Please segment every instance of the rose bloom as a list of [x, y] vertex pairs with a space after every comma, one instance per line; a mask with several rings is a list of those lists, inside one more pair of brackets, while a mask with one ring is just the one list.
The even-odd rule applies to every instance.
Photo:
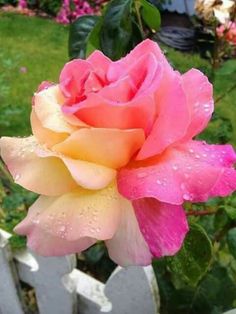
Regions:
[[231, 22], [226, 25], [221, 25], [216, 29], [217, 35], [220, 38], [225, 37], [225, 40], [229, 42], [231, 44], [236, 45], [236, 24], [235, 22]]
[[87, 60], [73, 60], [65, 65], [60, 75], [59, 84], [43, 83], [34, 96], [31, 116], [32, 136], [25, 138], [15, 138], [3, 137], [0, 142], [2, 157], [16, 182], [26, 188], [41, 195], [31, 207], [26, 218], [15, 229], [16, 233], [28, 236], [28, 247], [42, 255], [49, 256], [63, 255], [83, 251], [100, 240], [104, 240], [111, 258], [117, 263], [123, 266], [134, 264], [147, 265], [151, 263], [152, 258], [175, 254], [179, 250], [188, 231], [188, 225], [183, 206], [184, 201], [203, 202], [214, 196], [226, 196], [236, 188], [236, 173], [233, 167], [236, 157], [235, 153], [230, 145], [209, 145], [201, 141], [193, 140], [206, 126], [211, 117], [213, 110], [212, 86], [205, 75], [194, 68], [182, 75], [171, 67], [160, 50], [157, 44], [149, 40], [145, 40], [123, 59], [113, 62], [99, 51], [92, 53]]
[[195, 9], [198, 15], [206, 21], [208, 22], [212, 20], [214, 16], [219, 22], [223, 24], [229, 21], [231, 13], [232, 13], [235, 7], [235, 1], [233, 0], [196, 0], [195, 5]]

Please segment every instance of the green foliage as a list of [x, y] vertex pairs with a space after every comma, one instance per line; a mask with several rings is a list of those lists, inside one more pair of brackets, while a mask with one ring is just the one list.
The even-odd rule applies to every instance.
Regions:
[[140, 0], [141, 8], [141, 15], [144, 21], [148, 27], [155, 30], [156, 31], [160, 28], [161, 22], [161, 18], [160, 13], [156, 6], [152, 5], [151, 3], [146, 0]]
[[236, 227], [229, 230], [227, 237], [228, 246], [231, 253], [234, 257], [235, 259], [236, 257]]
[[236, 77], [236, 60], [232, 60], [234, 59], [230, 60], [229, 60], [223, 63], [219, 69], [217, 71], [217, 75], [221, 76], [230, 75], [234, 75], [235, 79]]
[[[96, 24], [92, 24], [90, 19], [88, 20], [84, 17], [80, 17], [71, 27], [71, 32], [74, 36], [70, 36], [69, 47], [69, 58], [82, 57], [88, 56], [93, 50], [98, 49], [102, 50], [104, 54], [114, 60], [116, 60], [122, 57], [127, 53], [144, 38], [150, 36], [153, 30], [157, 30], [160, 26], [160, 14], [158, 9], [146, 0], [111, 0], [107, 5], [103, 11], [103, 15], [97, 18]], [[146, 26], [145, 30], [143, 29], [145, 24]], [[86, 26], [89, 22], [89, 27]]]
[[200, 225], [194, 224], [190, 226], [190, 230], [186, 237], [183, 245], [180, 251], [174, 256], [168, 259], [168, 265], [172, 273], [176, 279], [183, 281], [187, 284], [194, 286], [196, 286], [199, 281], [203, 276], [206, 272], [208, 268], [211, 261], [212, 255], [212, 249], [211, 242], [203, 228]]
[[80, 58], [85, 58], [86, 56], [86, 45], [88, 41], [88, 39], [95, 25], [99, 19], [99, 16], [86, 15], [84, 16], [83, 16], [78, 19], [71, 25], [69, 35], [69, 55], [70, 59], [73, 59], [77, 57]]
[[120, 58], [129, 51], [130, 45], [132, 38], [132, 29], [131, 10], [132, 0], [112, 0], [108, 5], [103, 17], [103, 21], [101, 29], [100, 38], [101, 47], [103, 52], [112, 59], [115, 60]]

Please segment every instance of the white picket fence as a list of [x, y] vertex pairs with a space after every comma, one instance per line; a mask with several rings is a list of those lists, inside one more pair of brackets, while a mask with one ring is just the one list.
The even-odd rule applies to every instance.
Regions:
[[[48, 258], [39, 256], [27, 250], [19, 252], [13, 254], [10, 249], [8, 241], [11, 235], [0, 229], [0, 314], [22, 314], [26, 313], [24, 302], [21, 296], [20, 281], [26, 283], [35, 289], [38, 309], [40, 314], [96, 314], [100, 313], [121, 314], [159, 314], [160, 301], [158, 287], [152, 267], [132, 267], [126, 268], [117, 267], [105, 284], [100, 282], [83, 272], [75, 268], [76, 260], [75, 255], [63, 257], [52, 257]], [[235, 309], [223, 314], [236, 314], [236, 309]]]
[[23, 301], [21, 297], [20, 281], [28, 284], [35, 289], [38, 308], [40, 314], [70, 314], [74, 313], [85, 314], [95, 314], [103, 312], [114, 314], [157, 314], [159, 307], [159, 299], [158, 288], [152, 267], [129, 267], [128, 269], [117, 267], [105, 284], [102, 283], [83, 272], [75, 268], [76, 259], [74, 255], [63, 257], [53, 257], [47, 258], [38, 256], [27, 250], [19, 252], [13, 254], [10, 249], [8, 240], [11, 235], [0, 229], [0, 314], [21, 314], [26, 313]]

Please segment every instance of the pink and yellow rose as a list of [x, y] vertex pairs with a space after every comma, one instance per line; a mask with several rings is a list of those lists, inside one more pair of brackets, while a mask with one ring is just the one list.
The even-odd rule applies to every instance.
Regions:
[[132, 264], [147, 265], [151, 263], [152, 258], [175, 254], [179, 250], [188, 231], [188, 225], [183, 206], [184, 201], [201, 202], [215, 196], [226, 196], [236, 188], [236, 173], [233, 167], [236, 158], [236, 154], [230, 145], [211, 145], [192, 139], [205, 128], [211, 117], [213, 110], [212, 86], [207, 79], [200, 71], [193, 69], [182, 75], [172, 69], [156, 43], [146, 39], [123, 59], [113, 62], [97, 50], [86, 60], [74, 60], [66, 64], [61, 73], [59, 83], [54, 85], [44, 82], [34, 96], [31, 117], [31, 122], [33, 135], [27, 138], [15, 138], [3, 137], [0, 143], [2, 157], [16, 182], [22, 186], [41, 195], [29, 210], [27, 217], [16, 227], [16, 233], [28, 236], [28, 246], [40, 254], [48, 256], [67, 254], [84, 250], [99, 240], [104, 240], [110, 256], [114, 261], [123, 266]]

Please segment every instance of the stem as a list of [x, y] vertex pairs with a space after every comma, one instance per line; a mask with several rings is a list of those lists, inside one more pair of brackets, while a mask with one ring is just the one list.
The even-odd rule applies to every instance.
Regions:
[[0, 173], [1, 171], [10, 182], [12, 181], [12, 178], [8, 171], [6, 169], [4, 165], [0, 159]]
[[218, 68], [219, 64], [218, 55], [219, 51], [219, 46], [220, 40], [218, 38], [216, 30], [217, 26], [217, 22], [215, 22], [214, 29], [215, 40], [214, 45], [213, 52], [212, 67], [212, 71], [211, 75], [212, 77], [212, 81], [214, 81], [215, 77], [215, 70]]
[[137, 17], [138, 23], [139, 26], [142, 34], [143, 39], [144, 37], [144, 30], [141, 17], [140, 12], [140, 5], [139, 1], [135, 0], [137, 1], [134, 1], [134, 5]]
[[236, 88], [236, 84], [235, 84], [229, 88], [225, 93], [220, 96], [215, 100], [215, 104], [222, 100], [222, 99], [230, 93]]
[[188, 216], [199, 216], [212, 215], [216, 214], [217, 211], [215, 210], [200, 210], [202, 211], [196, 210], [189, 210], [191, 211], [187, 211], [186, 214]]

